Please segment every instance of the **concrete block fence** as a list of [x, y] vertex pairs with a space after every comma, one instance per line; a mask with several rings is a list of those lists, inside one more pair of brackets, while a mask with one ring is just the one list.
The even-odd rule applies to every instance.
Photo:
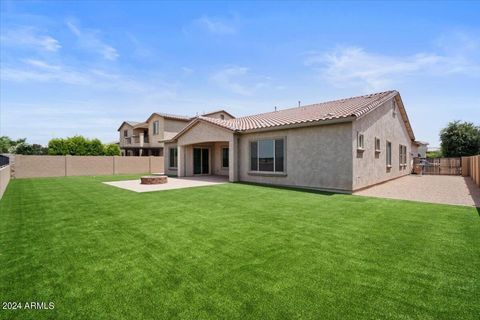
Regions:
[[12, 167], [12, 178], [60, 177], [63, 176], [88, 176], [105, 175], [128, 174], [151, 173], [157, 173], [164, 172], [164, 158], [151, 156], [147, 157], [98, 156], [38, 156], [16, 155]]

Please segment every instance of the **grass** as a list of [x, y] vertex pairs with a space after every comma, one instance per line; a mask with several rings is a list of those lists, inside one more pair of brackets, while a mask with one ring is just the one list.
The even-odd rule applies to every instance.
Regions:
[[151, 319], [174, 318], [207, 319], [284, 319], [293, 318], [328, 319], [478, 319], [480, 312], [480, 217], [474, 208], [377, 199], [345, 195], [315, 193], [239, 184], [233, 184], [139, 194], [105, 185], [100, 181], [112, 181], [114, 177], [70, 177], [12, 180], [0, 205], [0, 301], [42, 301], [55, 303], [54, 310], [0, 310], [0, 318], [43, 319], [61, 318], [104, 319]]

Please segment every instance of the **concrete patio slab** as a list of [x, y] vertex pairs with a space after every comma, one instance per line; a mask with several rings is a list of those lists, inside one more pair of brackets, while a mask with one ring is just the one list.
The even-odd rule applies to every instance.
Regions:
[[404, 177], [371, 187], [360, 191], [354, 192], [355, 195], [367, 196], [396, 199], [417, 201], [444, 204], [472, 206], [480, 207], [480, 190], [469, 177], [453, 176], [427, 175], [420, 176], [416, 175], [410, 175]]
[[219, 176], [202, 176], [200, 177], [188, 177], [178, 178], [168, 177], [168, 182], [164, 184], [159, 184], [149, 185], [140, 183], [140, 180], [129, 180], [108, 182], [104, 182], [105, 184], [116, 187], [136, 192], [148, 192], [168, 190], [186, 188], [194, 187], [209, 186], [221, 184], [228, 183], [228, 178]]

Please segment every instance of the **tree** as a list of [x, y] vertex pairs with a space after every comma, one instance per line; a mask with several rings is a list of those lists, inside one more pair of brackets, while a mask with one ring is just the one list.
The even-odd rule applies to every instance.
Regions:
[[72, 155], [85, 156], [118, 155], [120, 154], [120, 150], [118, 146], [114, 144], [110, 145], [103, 145], [101, 141], [95, 138], [90, 140], [83, 137], [84, 136], [77, 136], [65, 138], [66, 139], [59, 138], [55, 138], [50, 140], [48, 146], [48, 154], [53, 155]]
[[448, 124], [446, 128], [442, 129], [440, 133], [441, 146], [441, 150], [444, 157], [453, 157], [468, 156], [480, 154], [480, 127], [468, 122], [453, 121]]
[[121, 153], [120, 147], [117, 144], [113, 143], [109, 143], [111, 144], [106, 144], [104, 147], [104, 155], [109, 156], [113, 156], [120, 155]]
[[26, 139], [26, 138], [14, 140], [11, 139], [7, 136], [4, 136], [0, 137], [0, 153], [13, 153], [9, 150], [17, 146], [18, 144], [25, 143]]
[[48, 149], [38, 144], [29, 144], [25, 142], [21, 142], [23, 143], [18, 144], [15, 146], [10, 148], [10, 152], [15, 154], [28, 155], [44, 155], [48, 153]]
[[88, 140], [87, 141], [87, 150], [86, 154], [88, 155], [97, 156], [104, 155], [104, 147], [100, 140], [95, 138], [96, 139]]
[[51, 155], [64, 155], [68, 154], [68, 152], [66, 143], [65, 139], [59, 138], [54, 138], [49, 141], [48, 146], [48, 154]]

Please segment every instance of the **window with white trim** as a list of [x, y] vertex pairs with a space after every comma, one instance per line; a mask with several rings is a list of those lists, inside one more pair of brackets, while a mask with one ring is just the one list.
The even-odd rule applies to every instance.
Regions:
[[391, 167], [392, 161], [392, 157], [391, 142], [387, 141], [386, 144], [386, 165], [387, 167]]
[[399, 166], [402, 167], [406, 167], [407, 163], [407, 147], [404, 145], [399, 145]]
[[158, 121], [154, 121], [153, 124], [153, 135], [158, 135], [159, 133], [159, 121], [157, 120]]
[[379, 138], [375, 138], [375, 152], [377, 153], [381, 151], [381, 143]]
[[357, 149], [360, 150], [364, 150], [364, 135], [358, 132], [357, 133]]
[[250, 171], [267, 172], [284, 172], [284, 158], [285, 160], [284, 151], [284, 139], [268, 139], [264, 140], [250, 141]]
[[128, 130], [125, 130], [123, 131], [124, 137], [128, 137]]
[[172, 168], [177, 168], [178, 162], [178, 152], [177, 148], [169, 148], [169, 167]]

